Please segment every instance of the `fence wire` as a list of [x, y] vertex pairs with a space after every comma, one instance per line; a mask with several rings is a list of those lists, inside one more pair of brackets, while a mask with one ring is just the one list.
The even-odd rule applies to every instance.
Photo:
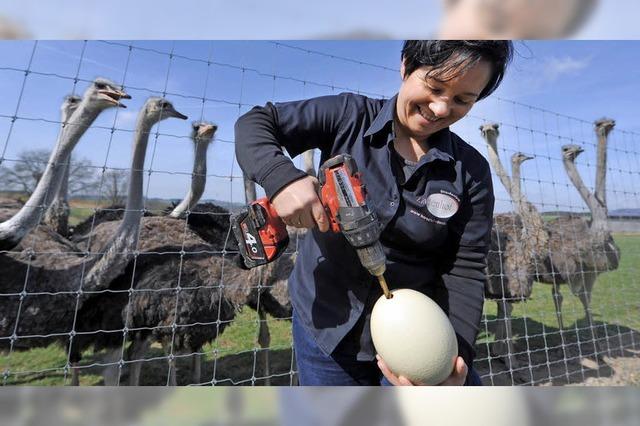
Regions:
[[[244, 273], [236, 267], [237, 253], [229, 227], [229, 215], [245, 203], [244, 181], [233, 150], [233, 122], [251, 107], [275, 100], [299, 99], [347, 91], [384, 99], [395, 95], [399, 69], [281, 42], [35, 42], [3, 42], [0, 85], [7, 92], [0, 105], [0, 174], [25, 163], [38, 163], [19, 154], [34, 148], [50, 149], [63, 122], [58, 116], [63, 96], [81, 93], [99, 74], [118, 83], [132, 96], [128, 109], [113, 109], [102, 114], [86, 132], [73, 154], [87, 159], [86, 166], [97, 182], [93, 193], [72, 194], [69, 234], [53, 236], [43, 223], [46, 206], [38, 206], [41, 225], [13, 249], [0, 251], [9, 265], [0, 278], [0, 303], [16, 310], [0, 319], [0, 366], [3, 384], [98, 384], [291, 385], [297, 382], [290, 327], [291, 309], [286, 290], [286, 272]], [[474, 366], [486, 384], [612, 384], [621, 360], [638, 360], [640, 292], [637, 280], [640, 241], [639, 198], [635, 183], [640, 176], [639, 134], [616, 127], [599, 143], [593, 122], [494, 96], [478, 104], [453, 130], [492, 161], [496, 214], [488, 271], [489, 283]], [[108, 172], [129, 172], [130, 141], [136, 134], [135, 114], [148, 96], [162, 96], [193, 119], [212, 121], [219, 126], [207, 156], [207, 173], [193, 172], [189, 125], [166, 120], [151, 130], [144, 166], [144, 205], [138, 243], [124, 272], [113, 284], [97, 290], [83, 288], [84, 277], [90, 273], [92, 256], [102, 254], [103, 246], [91, 242], [116, 231], [108, 222], [123, 218], [125, 199], [107, 200]], [[572, 144], [584, 150], [571, 160], [590, 195], [597, 191], [596, 173], [606, 171], [607, 232], [596, 235], [588, 223], [593, 214], [568, 176], [561, 146]], [[206, 189], [199, 204], [179, 220], [166, 216], [197, 176], [206, 178]], [[39, 277], [68, 263], [82, 264], [79, 281], [56, 288], [39, 288]], [[28, 197], [0, 181], [0, 222], [11, 217]], [[519, 152], [533, 158], [519, 164], [522, 199], [501, 184], [506, 179], [516, 186], [511, 157]], [[283, 261], [285, 271], [290, 271], [302, 233], [296, 233]], [[47, 328], [29, 329], [29, 317], [47, 318]], [[16, 260], [23, 263], [24, 276], [14, 276], [10, 267]], [[478, 129], [495, 122], [491, 157], [491, 134]], [[596, 155], [601, 144], [606, 144], [606, 164]], [[538, 247], [530, 247], [535, 235], [544, 236]], [[597, 262], [613, 255], [618, 261]]]

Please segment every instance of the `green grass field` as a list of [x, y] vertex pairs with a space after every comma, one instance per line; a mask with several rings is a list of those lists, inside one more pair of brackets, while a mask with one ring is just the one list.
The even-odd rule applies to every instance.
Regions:
[[[599, 276], [593, 293], [592, 308], [595, 324], [602, 325], [600, 333], [604, 332], [604, 324], [609, 335], [632, 330], [640, 330], [640, 284], [638, 276], [640, 261], [640, 235], [617, 234], [615, 239], [622, 252], [620, 269]], [[230, 377], [236, 382], [245, 381], [254, 376], [259, 384], [262, 371], [257, 341], [258, 317], [255, 311], [246, 307], [217, 341], [204, 347], [205, 361], [203, 369], [203, 381], [220, 380]], [[56, 344], [45, 348], [0, 355], [0, 371], [5, 373], [0, 379], [7, 384], [46, 385], [60, 385], [69, 383], [69, 376], [64, 374], [67, 357], [65, 350]], [[529, 334], [557, 333], [557, 323], [549, 285], [539, 284], [534, 287], [532, 298], [525, 303], [516, 304], [514, 311], [514, 330], [517, 338]], [[290, 322], [269, 318], [269, 324], [271, 332], [272, 374], [283, 376], [274, 382], [287, 385], [290, 381], [291, 359], [291, 345]], [[564, 297], [563, 314], [565, 329], [585, 327], [584, 312], [580, 301], [571, 294], [567, 286], [561, 286]], [[167, 359], [144, 362], [142, 383], [159, 385], [166, 383], [167, 371]], [[101, 383], [100, 366], [85, 369], [81, 376], [81, 385], [95, 385]], [[190, 358], [178, 358], [179, 382], [188, 382]], [[485, 302], [485, 317], [489, 321], [496, 318], [496, 302]], [[88, 350], [83, 356], [83, 365], [91, 365], [100, 361], [99, 355]], [[477, 343], [482, 344], [493, 340], [493, 334], [482, 332]], [[163, 358], [163, 353], [159, 347], [154, 347], [147, 358]], [[530, 344], [544, 344], [540, 341], [531, 340]]]
[[[75, 199], [70, 201], [69, 225], [74, 226], [81, 222], [92, 214], [98, 208], [105, 207], [109, 204], [95, 200], [81, 200]], [[155, 213], [161, 213], [170, 203], [158, 200], [150, 200], [144, 205], [147, 209]]]

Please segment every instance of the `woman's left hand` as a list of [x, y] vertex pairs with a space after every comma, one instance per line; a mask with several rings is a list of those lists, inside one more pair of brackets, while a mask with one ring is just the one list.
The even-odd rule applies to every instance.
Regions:
[[[462, 357], [457, 357], [454, 368], [450, 376], [443, 382], [438, 385], [440, 386], [462, 386], [466, 379], [468, 368]], [[412, 383], [410, 380], [403, 376], [397, 376], [389, 370], [386, 364], [380, 356], [376, 354], [377, 364], [378, 366], [387, 380], [395, 386], [408, 386], [423, 385], [419, 383]]]

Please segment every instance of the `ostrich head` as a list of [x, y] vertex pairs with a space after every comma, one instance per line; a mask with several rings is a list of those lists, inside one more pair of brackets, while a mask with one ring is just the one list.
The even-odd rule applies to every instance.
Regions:
[[584, 151], [584, 149], [578, 145], [573, 144], [570, 144], [562, 146], [562, 151], [563, 159], [569, 161], [573, 162], [577, 157], [578, 155]]
[[172, 103], [161, 97], [149, 97], [146, 101], [143, 107], [144, 115], [144, 119], [149, 122], [154, 123], [161, 121], [168, 118], [177, 118], [185, 120], [189, 118], [186, 115], [182, 114], [175, 109]]
[[107, 79], [99, 77], [92, 82], [83, 95], [83, 102], [85, 102], [88, 108], [92, 108], [98, 110], [103, 110], [112, 107], [121, 107], [126, 108], [126, 106], [118, 101], [121, 99], [131, 99], [130, 95], [123, 91], [122, 87]]
[[523, 162], [534, 158], [535, 157], [525, 155], [525, 154], [521, 152], [517, 152], [512, 155], [511, 160], [512, 164], [522, 164]]
[[594, 124], [596, 131], [598, 135], [606, 137], [611, 131], [615, 125], [615, 120], [607, 118], [602, 118], [595, 121]]
[[492, 144], [495, 143], [496, 139], [499, 135], [499, 124], [495, 123], [485, 123], [479, 127], [482, 135], [487, 141], [487, 142]]
[[81, 101], [81, 97], [74, 95], [69, 95], [65, 97], [61, 106], [62, 125], [65, 126], [67, 121], [72, 114], [78, 107]]
[[76, 95], [66, 95], [61, 106], [61, 111], [64, 112], [72, 111], [76, 109], [81, 101], [81, 97]]
[[217, 130], [217, 125], [215, 124], [204, 121], [194, 121], [192, 124], [192, 128], [191, 139], [195, 142], [211, 142]]

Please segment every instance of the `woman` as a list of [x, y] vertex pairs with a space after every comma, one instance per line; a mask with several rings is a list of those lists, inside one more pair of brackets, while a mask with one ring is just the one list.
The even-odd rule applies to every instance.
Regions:
[[295, 267], [289, 280], [289, 289], [293, 307], [293, 338], [301, 385], [338, 385], [413, 384], [405, 378], [394, 375], [376, 355], [369, 331], [370, 310], [382, 293], [374, 278], [361, 266], [353, 249], [341, 235], [328, 232], [328, 220], [317, 194], [317, 180], [296, 169], [291, 160], [284, 155], [283, 148], [293, 157], [311, 148], [320, 148], [323, 161], [343, 152], [354, 157], [368, 190], [367, 202], [377, 215], [383, 228], [380, 239], [387, 256], [386, 278], [391, 288], [410, 288], [423, 292], [437, 302], [448, 315], [458, 337], [459, 355], [453, 373], [443, 384], [456, 385], [478, 383], [480, 379], [470, 367], [474, 357], [473, 347], [479, 326], [483, 304], [484, 270], [489, 243], [494, 201], [489, 164], [478, 152], [449, 130], [449, 126], [464, 117], [476, 102], [492, 93], [499, 85], [512, 55], [512, 44], [508, 41], [406, 41], [402, 49], [401, 84], [398, 94], [389, 100], [379, 100], [349, 93], [255, 107], [236, 122], [236, 153], [240, 165], [248, 177], [263, 187], [279, 215], [287, 225], [312, 229], [300, 247]]

